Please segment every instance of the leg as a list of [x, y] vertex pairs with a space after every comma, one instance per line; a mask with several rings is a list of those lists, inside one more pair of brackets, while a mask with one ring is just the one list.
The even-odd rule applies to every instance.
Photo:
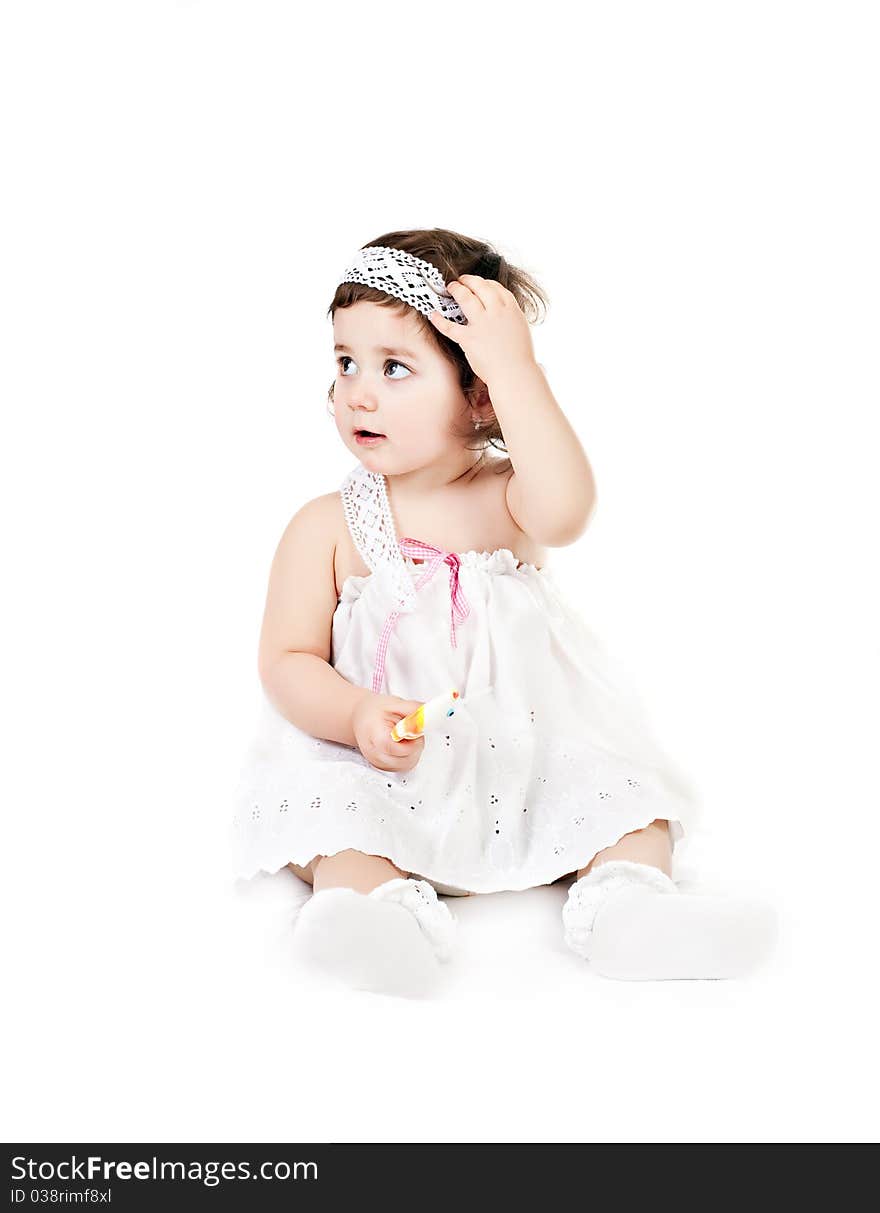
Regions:
[[666, 819], [655, 819], [649, 826], [626, 835], [614, 845], [599, 852], [586, 868], [579, 870], [563, 911], [566, 943], [604, 976], [626, 979], [722, 978], [746, 975], [767, 956], [775, 936], [775, 918], [771, 907], [750, 899], [680, 893], [670, 876], [671, 846]]
[[664, 819], [655, 819], [648, 826], [625, 835], [616, 843], [598, 852], [586, 867], [579, 870], [576, 875], [577, 880], [588, 874], [595, 866], [608, 861], [622, 860], [654, 866], [664, 872], [667, 876], [671, 876], [671, 858], [672, 852], [668, 829], [668, 821]]
[[291, 862], [287, 865], [295, 875], [310, 885], [313, 884], [315, 866], [322, 857], [318, 855], [304, 868], [297, 865]]
[[384, 883], [397, 878], [407, 879], [409, 874], [399, 869], [389, 860], [380, 856], [371, 855], [348, 849], [329, 856], [319, 857], [313, 863], [313, 887], [315, 892], [331, 888], [347, 888], [366, 894]]
[[430, 990], [438, 978], [438, 960], [448, 959], [455, 923], [447, 907], [439, 902], [428, 881], [414, 881], [386, 858], [349, 849], [327, 856], [316, 856], [310, 865], [313, 876], [313, 894], [300, 912], [296, 928], [297, 954], [316, 968], [354, 988], [419, 997]]
[[[322, 888], [337, 887], [347, 887], [362, 892], [368, 892], [379, 884], [395, 878], [406, 878], [408, 874], [383, 857], [367, 855], [354, 850], [346, 850], [330, 856], [316, 855], [305, 868], [290, 862], [287, 866], [301, 879], [312, 886], [316, 892]], [[321, 879], [315, 883], [319, 863], [323, 869]]]

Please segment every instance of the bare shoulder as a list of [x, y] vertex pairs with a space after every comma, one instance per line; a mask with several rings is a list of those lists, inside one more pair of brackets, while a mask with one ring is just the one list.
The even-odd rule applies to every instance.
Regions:
[[339, 492], [321, 495], [308, 501], [298, 509], [289, 522], [282, 538], [295, 533], [318, 546], [326, 540], [331, 554], [338, 537], [338, 524], [342, 514]]
[[343, 566], [347, 567], [353, 558], [355, 562], [362, 562], [352, 541], [346, 520], [342, 496], [338, 489], [315, 498], [308, 503], [311, 513], [313, 526], [331, 555], [335, 588], [338, 599], [341, 582], [339, 573]]
[[264, 679], [275, 666], [280, 655], [289, 652], [309, 652], [329, 661], [332, 618], [336, 604], [334, 565], [336, 537], [332, 493], [308, 501], [296, 512], [287, 524], [279, 542], [271, 566], [259, 648], [259, 669]]

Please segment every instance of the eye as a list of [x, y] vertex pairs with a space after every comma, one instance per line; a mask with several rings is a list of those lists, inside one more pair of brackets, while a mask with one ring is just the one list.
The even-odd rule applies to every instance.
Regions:
[[406, 371], [406, 375], [409, 376], [411, 371], [401, 363], [393, 360], [389, 360], [386, 364], [386, 368], [389, 366], [393, 366], [398, 367]]
[[[336, 359], [340, 372], [344, 377], [348, 377], [346, 374], [346, 364], [353, 361], [350, 356], [342, 355]], [[390, 366], [396, 367], [405, 370], [406, 374], [403, 378], [408, 377], [411, 373], [405, 365], [395, 360], [387, 360], [385, 364], [386, 368]], [[393, 378], [401, 378], [398, 375]]]

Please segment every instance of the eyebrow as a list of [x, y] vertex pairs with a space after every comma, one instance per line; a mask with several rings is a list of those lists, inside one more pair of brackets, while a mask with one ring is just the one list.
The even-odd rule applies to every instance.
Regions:
[[[419, 356], [416, 353], [402, 348], [394, 348], [382, 346], [373, 347], [373, 352], [389, 355], [393, 355], [398, 354], [406, 358], [414, 360]], [[334, 347], [334, 352], [353, 352], [349, 347], [343, 344], [337, 343]]]

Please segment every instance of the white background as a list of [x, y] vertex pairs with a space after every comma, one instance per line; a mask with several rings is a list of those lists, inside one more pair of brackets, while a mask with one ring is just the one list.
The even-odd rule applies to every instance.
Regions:
[[[878, 42], [870, 3], [476, 4], [36, 3], [4, 5], [0, 35], [2, 202], [4, 748], [5, 1140], [28, 1141], [876, 1141], [877, 627]], [[310, 498], [335, 489], [353, 464], [325, 410], [334, 365], [328, 309], [337, 278], [358, 246], [391, 229], [437, 225], [484, 238], [538, 277], [552, 301], [535, 350], [596, 471], [599, 508], [582, 540], [551, 555], [596, 630], [636, 679], [666, 745], [700, 789], [711, 830], [698, 874], [772, 898], [781, 917], [775, 960], [746, 982], [625, 983], [601, 979], [564, 947], [553, 889], [449, 902], [468, 930], [445, 996], [431, 1003], [310, 991], [284, 961], [290, 911], [305, 886], [285, 874], [234, 894], [225, 871], [230, 795], [257, 707], [256, 647], [270, 560], [287, 519]]]

